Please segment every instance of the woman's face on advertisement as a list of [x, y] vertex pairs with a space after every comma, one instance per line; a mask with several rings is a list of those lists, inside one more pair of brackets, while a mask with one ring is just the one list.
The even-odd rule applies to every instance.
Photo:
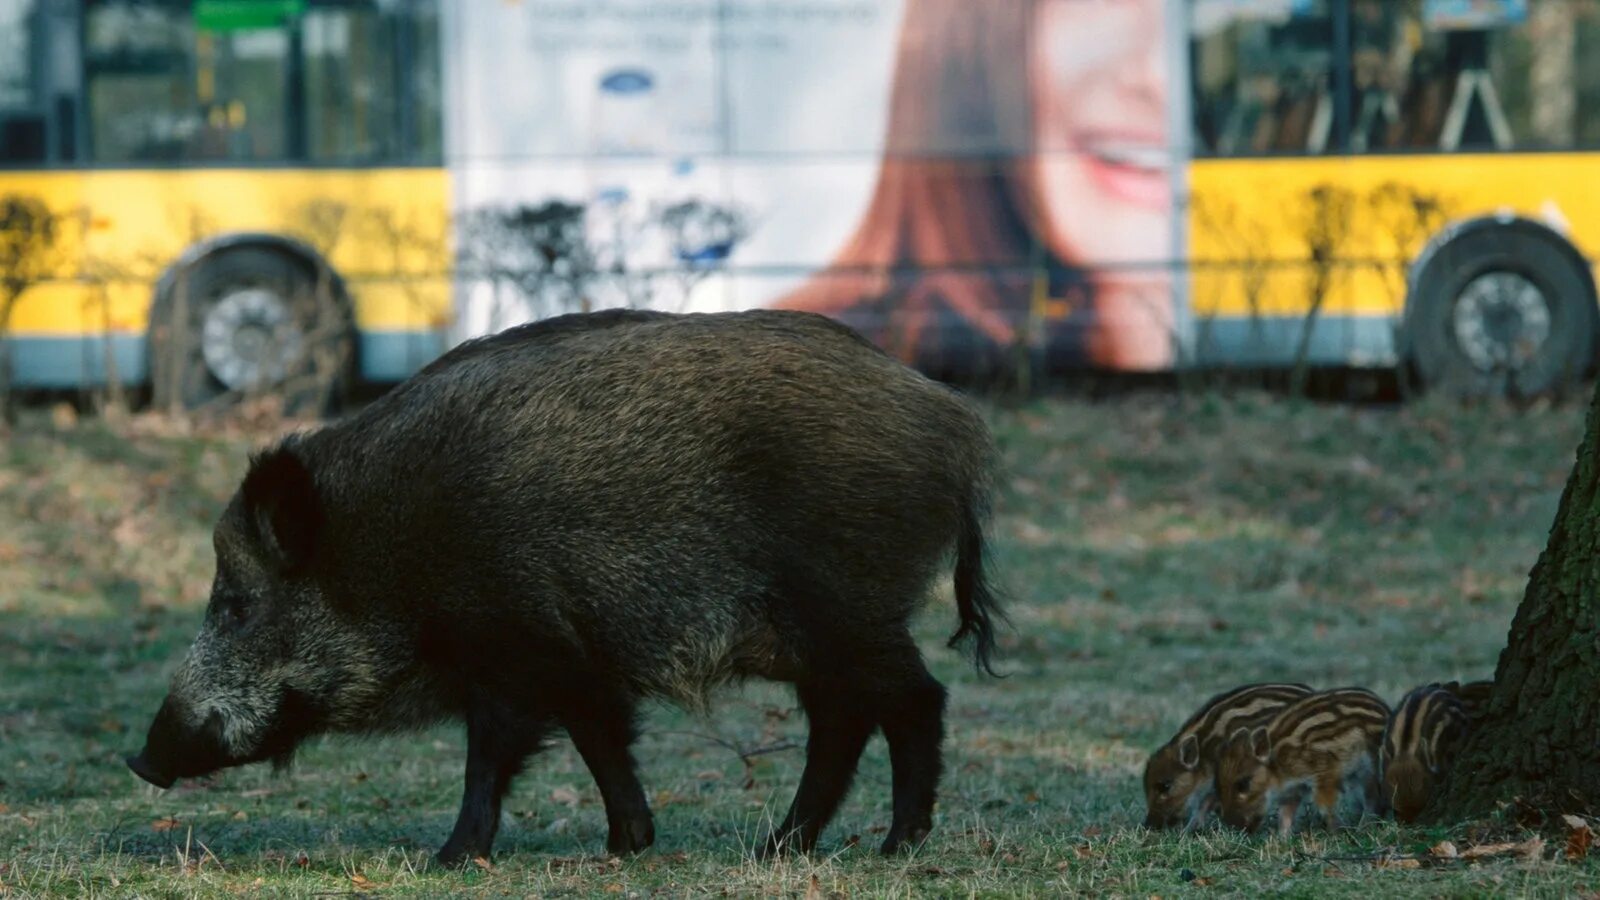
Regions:
[[1171, 202], [1167, 168], [1167, 75], [1162, 40], [1164, 0], [1039, 0], [1029, 63], [1036, 141], [1032, 178], [1051, 249], [1070, 261], [1086, 265], [1162, 258], [1167, 255]]

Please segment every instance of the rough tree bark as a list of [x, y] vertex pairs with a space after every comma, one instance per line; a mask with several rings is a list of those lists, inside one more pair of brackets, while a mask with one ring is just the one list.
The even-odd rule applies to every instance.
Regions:
[[1459, 821], [1492, 812], [1500, 802], [1517, 798], [1545, 812], [1593, 813], [1600, 808], [1600, 393], [1598, 389], [1589, 409], [1585, 432], [1544, 550], [1533, 569], [1497, 666], [1495, 684], [1484, 719], [1467, 740], [1432, 817], [1439, 821]]

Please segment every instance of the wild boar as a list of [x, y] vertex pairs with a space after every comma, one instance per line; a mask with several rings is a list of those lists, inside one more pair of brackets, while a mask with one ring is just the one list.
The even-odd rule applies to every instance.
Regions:
[[1383, 738], [1381, 761], [1381, 777], [1384, 795], [1398, 822], [1414, 823], [1432, 801], [1438, 780], [1448, 771], [1471, 727], [1468, 708], [1452, 686], [1431, 683], [1416, 688], [1405, 695], [1392, 714]]
[[258, 453], [214, 530], [217, 569], [206, 615], [130, 768], [156, 786], [255, 761], [287, 759], [306, 738], [322, 732], [395, 732], [449, 720], [464, 721], [468, 755], [460, 817], [437, 859], [449, 865], [490, 853], [506, 788], [545, 737], [564, 729], [594, 777], [605, 804], [611, 852], [634, 852], [653, 843], [654, 825], [632, 754], [638, 702], [649, 697], [701, 707], [716, 687], [753, 677], [791, 683], [810, 724], [805, 767], [791, 806], [761, 851], [810, 850], [847, 792], [865, 742], [881, 727], [892, 763], [893, 820], [880, 849], [887, 855], [927, 837], [941, 768], [946, 690], [927, 670], [907, 624], [942, 575], [952, 575], [959, 625], [949, 645], [969, 644], [976, 666], [988, 672], [1001, 610], [983, 559], [996, 452], [982, 415], [958, 393], [906, 367], [851, 330], [820, 315], [776, 310], [692, 315], [615, 310], [545, 319], [460, 345], [358, 413]]
[[1282, 709], [1314, 692], [1310, 686], [1299, 683], [1254, 683], [1214, 695], [1182, 725], [1177, 733], [1149, 756], [1142, 776], [1147, 803], [1146, 828], [1161, 829], [1181, 826], [1188, 831], [1206, 824], [1217, 806], [1214, 777], [1218, 756], [1229, 737], [1239, 729], [1250, 730], [1269, 723]]
[[1441, 686], [1459, 700], [1470, 723], [1479, 723], [1487, 712], [1494, 685], [1493, 680], [1478, 680], [1463, 684], [1456, 681], [1447, 682]]
[[1278, 833], [1287, 836], [1292, 830], [1296, 813], [1309, 792], [1326, 826], [1333, 826], [1339, 800], [1348, 792], [1358, 792], [1364, 811], [1382, 814], [1385, 807], [1378, 785], [1379, 752], [1390, 710], [1381, 698], [1364, 688], [1348, 687], [1312, 693], [1284, 709], [1266, 726], [1237, 730], [1220, 753], [1215, 779], [1222, 820], [1228, 825], [1251, 833], [1259, 829], [1274, 806], [1278, 812]]

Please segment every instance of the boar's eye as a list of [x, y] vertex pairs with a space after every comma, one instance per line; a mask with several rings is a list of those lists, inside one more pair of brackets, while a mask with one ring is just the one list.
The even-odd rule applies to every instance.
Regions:
[[242, 627], [249, 617], [250, 609], [252, 605], [247, 597], [237, 594], [218, 596], [216, 609], [219, 623], [226, 629], [236, 629]]
[[1167, 795], [1171, 790], [1173, 786], [1173, 782], [1170, 780], [1165, 780], [1160, 782], [1156, 786], [1157, 790], [1160, 795]]
[[1251, 779], [1247, 776], [1238, 778], [1234, 785], [1236, 792], [1242, 795], [1248, 793]]

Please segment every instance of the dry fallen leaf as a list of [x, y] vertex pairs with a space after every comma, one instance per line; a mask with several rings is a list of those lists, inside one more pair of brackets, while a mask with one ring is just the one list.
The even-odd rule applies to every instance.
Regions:
[[1473, 846], [1460, 853], [1462, 859], [1475, 859], [1503, 855], [1511, 852], [1517, 845], [1513, 843], [1498, 843]]
[[351, 882], [357, 889], [365, 891], [373, 889], [378, 886], [359, 872], [351, 876]]
[[1499, 843], [1476, 846], [1461, 852], [1461, 859], [1475, 859], [1509, 855], [1515, 855], [1525, 860], [1534, 860], [1541, 857], [1545, 844], [1543, 837], [1535, 837], [1521, 843]]
[[154, 831], [159, 832], [164, 832], [173, 830], [181, 826], [181, 822], [175, 818], [170, 817], [154, 821], [151, 826]]
[[474, 864], [485, 871], [492, 871], [493, 867], [489, 860], [485, 857], [479, 856], [472, 859], [473, 864]]
[[1381, 868], [1410, 869], [1417, 869], [1421, 867], [1421, 862], [1417, 859], [1408, 857], [1398, 858], [1383, 857], [1376, 860], [1376, 867]]
[[819, 878], [814, 874], [811, 874], [805, 894], [805, 900], [820, 900], [822, 895]]
[[1566, 859], [1573, 861], [1578, 861], [1586, 858], [1593, 843], [1594, 837], [1593, 832], [1588, 822], [1581, 817], [1572, 815], [1564, 815], [1562, 818], [1568, 829], [1568, 836], [1565, 852]]
[[551, 801], [572, 807], [577, 806], [580, 801], [580, 797], [576, 790], [570, 787], [563, 786], [554, 789], [551, 793]]
[[1430, 853], [1435, 857], [1449, 859], [1455, 859], [1460, 855], [1458, 850], [1452, 842], [1447, 840], [1441, 842], [1430, 848]]

